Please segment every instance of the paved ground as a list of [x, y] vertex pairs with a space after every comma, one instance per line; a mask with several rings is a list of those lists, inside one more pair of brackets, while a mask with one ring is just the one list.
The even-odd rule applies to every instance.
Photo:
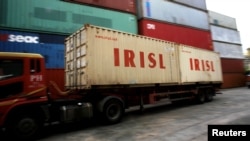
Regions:
[[90, 121], [84, 125], [79, 125], [57, 126], [46, 129], [43, 137], [38, 140], [41, 141], [207, 141], [207, 129], [209, 124], [221, 124], [225, 125], [236, 124], [250, 124], [250, 90], [245, 87], [241, 88], [228, 89], [222, 90], [223, 94], [215, 96], [213, 101], [200, 105], [192, 104], [188, 103], [175, 105], [169, 105], [147, 109], [142, 114], [137, 112], [130, 112], [126, 114], [122, 122], [115, 125], [107, 126], [96, 124], [92, 121]]

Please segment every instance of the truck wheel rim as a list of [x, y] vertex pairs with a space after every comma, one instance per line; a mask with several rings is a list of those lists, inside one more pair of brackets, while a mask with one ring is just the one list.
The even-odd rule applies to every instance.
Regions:
[[18, 124], [16, 128], [17, 128], [17, 130], [20, 134], [27, 135], [35, 133], [38, 127], [37, 126], [37, 125], [34, 120], [27, 118], [22, 120], [18, 123]]
[[107, 110], [107, 117], [109, 117], [111, 119], [115, 119], [119, 117], [120, 113], [120, 109], [119, 105], [113, 104], [109, 106]]

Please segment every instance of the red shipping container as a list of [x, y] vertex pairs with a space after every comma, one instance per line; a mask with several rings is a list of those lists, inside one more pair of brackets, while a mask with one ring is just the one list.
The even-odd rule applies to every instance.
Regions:
[[92, 5], [100, 7], [108, 8], [109, 9], [113, 9], [115, 10], [127, 12], [135, 14], [137, 13], [136, 10], [136, 5], [135, 0], [65, 0], [67, 1], [80, 3], [85, 4]]
[[222, 68], [223, 73], [240, 73], [244, 74], [244, 64], [243, 59], [235, 59], [221, 58], [221, 62]]
[[213, 50], [212, 38], [211, 37], [211, 32], [209, 31], [198, 29], [188, 27], [179, 25], [162, 22], [146, 19], [141, 19], [139, 22], [139, 34], [146, 36], [174, 42], [187, 45], [209, 50]]
[[241, 87], [245, 86], [245, 77], [244, 73], [223, 73], [223, 83], [221, 87], [222, 88], [230, 88]]

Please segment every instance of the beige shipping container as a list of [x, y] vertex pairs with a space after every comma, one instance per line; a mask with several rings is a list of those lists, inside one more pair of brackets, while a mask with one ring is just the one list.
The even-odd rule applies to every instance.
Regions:
[[[160, 84], [161, 85], [167, 85], [196, 82], [204, 82], [221, 81], [221, 72], [219, 55], [213, 52], [196, 48], [190, 47], [152, 38], [122, 32], [100, 27], [89, 25], [87, 25], [66, 39], [66, 56], [65, 63], [66, 87], [72, 87], [82, 89], [88, 89], [94, 86], [104, 86], [106, 87], [120, 85], [140, 86]], [[199, 70], [197, 69], [197, 65], [201, 65]], [[192, 64], [189, 59], [194, 59]], [[200, 64], [196, 64], [198, 59]]]
[[66, 39], [66, 70], [65, 68], [66, 76], [66, 87], [90, 88], [91, 86], [98, 85], [105, 85], [103, 86], [123, 84], [124, 85], [143, 85], [163, 83], [168, 84], [178, 83], [179, 78], [178, 67], [178, 52], [177, 47], [174, 43], [136, 35], [99, 27], [88, 25]]
[[179, 50], [180, 63], [181, 78], [180, 83], [188, 83], [201, 82], [199, 83], [206, 82], [204, 83], [213, 82], [222, 82], [222, 77], [221, 62], [220, 57], [218, 53], [201, 49], [195, 48], [190, 46], [180, 45]]

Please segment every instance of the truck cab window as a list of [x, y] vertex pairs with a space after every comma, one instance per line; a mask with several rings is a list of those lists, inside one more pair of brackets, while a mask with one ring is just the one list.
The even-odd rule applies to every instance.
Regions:
[[41, 65], [40, 67], [41, 64], [39, 59], [31, 59], [30, 62], [30, 72], [33, 73], [39, 73], [41, 70]]
[[23, 74], [23, 61], [21, 60], [14, 60], [4, 59], [0, 59], [0, 81], [6, 79], [15, 77], [20, 76]]
[[[12, 78], [18, 77], [23, 75], [23, 60], [19, 59], [0, 59], [0, 82], [2, 81], [0, 88], [1, 92], [0, 99], [8, 97], [12, 95], [15, 95], [21, 93], [23, 90], [23, 82], [21, 81], [11, 81]], [[3, 81], [8, 80], [5, 82]]]

